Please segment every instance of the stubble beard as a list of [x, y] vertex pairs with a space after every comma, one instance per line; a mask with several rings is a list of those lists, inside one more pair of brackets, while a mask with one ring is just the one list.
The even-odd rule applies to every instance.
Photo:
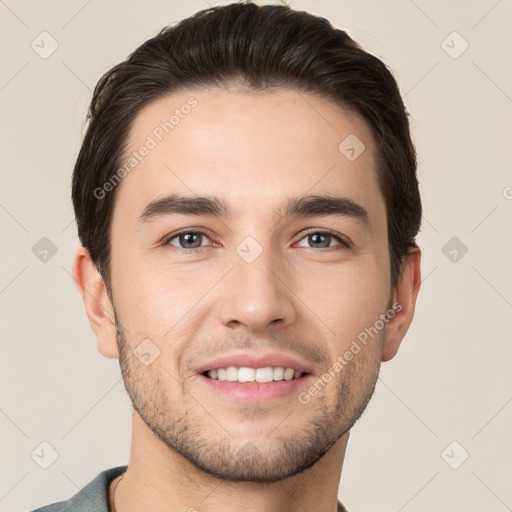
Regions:
[[[266, 437], [258, 436], [258, 441], [237, 438], [230, 433], [220, 418], [215, 419], [215, 411], [208, 408], [208, 404], [202, 404], [190, 394], [187, 382], [181, 382], [181, 397], [173, 403], [166, 393], [170, 384], [175, 383], [175, 377], [162, 371], [156, 372], [140, 363], [133, 355], [133, 344], [127, 340], [115, 312], [116, 334], [120, 357], [120, 365], [125, 387], [135, 409], [150, 430], [168, 449], [184, 458], [202, 472], [226, 481], [272, 483], [291, 477], [308, 469], [323, 457], [328, 451], [358, 420], [366, 408], [374, 391], [381, 364], [372, 359], [344, 367], [334, 379], [326, 385], [327, 391], [312, 398], [308, 404], [301, 404], [297, 398], [296, 407], [302, 409], [307, 418], [302, 427], [286, 438], [276, 434], [277, 429]], [[178, 409], [179, 403], [188, 405]], [[283, 414], [282, 423], [288, 421]], [[256, 418], [258, 412], [252, 410]]]

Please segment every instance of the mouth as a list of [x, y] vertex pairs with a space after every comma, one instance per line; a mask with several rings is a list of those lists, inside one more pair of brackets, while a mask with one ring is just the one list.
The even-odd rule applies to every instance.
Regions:
[[275, 382], [296, 380], [300, 378], [304, 375], [308, 375], [308, 372], [298, 371], [293, 368], [280, 366], [274, 367], [269, 366], [256, 368], [248, 367], [227, 366], [227, 367], [213, 369], [202, 372], [202, 375], [213, 380], [243, 383], [258, 383], [262, 384]]
[[257, 354], [253, 353], [237, 353], [223, 356], [208, 362], [197, 368], [200, 383], [211, 396], [212, 400], [222, 399], [224, 405], [226, 400], [246, 405], [259, 405], [280, 400], [294, 400], [302, 388], [310, 384], [313, 374], [311, 366], [307, 362], [290, 355], [278, 353]]

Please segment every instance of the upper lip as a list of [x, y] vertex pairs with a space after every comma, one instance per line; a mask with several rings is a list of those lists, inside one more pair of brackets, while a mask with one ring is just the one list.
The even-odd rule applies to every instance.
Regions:
[[198, 367], [197, 372], [201, 373], [220, 368], [226, 368], [230, 366], [255, 368], [276, 367], [290, 368], [303, 373], [311, 373], [311, 369], [308, 364], [295, 357], [289, 355], [278, 353], [268, 353], [264, 354], [248, 353], [240, 353], [236, 354], [226, 355], [210, 360]]

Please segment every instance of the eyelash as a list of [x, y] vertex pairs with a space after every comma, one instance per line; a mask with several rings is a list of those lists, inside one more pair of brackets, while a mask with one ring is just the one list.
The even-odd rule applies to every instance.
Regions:
[[[195, 230], [188, 230], [184, 230], [174, 233], [163, 240], [162, 245], [171, 247], [186, 254], [193, 252], [199, 252], [207, 247], [191, 248], [187, 249], [174, 246], [170, 244], [170, 241], [182, 234], [200, 234], [210, 239], [212, 238], [205, 232], [199, 229]], [[336, 233], [328, 230], [314, 230], [304, 233], [302, 237], [296, 242], [299, 242], [309, 235], [314, 234], [325, 235], [333, 237], [345, 249], [350, 248], [350, 243]], [[319, 249], [333, 249], [336, 247], [327, 247]], [[307, 247], [310, 249], [316, 249], [312, 247]]]

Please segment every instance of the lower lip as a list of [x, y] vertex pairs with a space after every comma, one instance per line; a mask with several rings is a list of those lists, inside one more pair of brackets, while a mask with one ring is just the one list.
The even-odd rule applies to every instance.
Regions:
[[224, 394], [237, 401], [257, 403], [267, 402], [294, 395], [298, 395], [299, 389], [305, 386], [311, 375], [307, 374], [296, 379], [288, 380], [276, 381], [268, 383], [241, 383], [237, 381], [220, 381], [216, 379], [212, 379], [201, 374], [198, 378], [218, 394]]

